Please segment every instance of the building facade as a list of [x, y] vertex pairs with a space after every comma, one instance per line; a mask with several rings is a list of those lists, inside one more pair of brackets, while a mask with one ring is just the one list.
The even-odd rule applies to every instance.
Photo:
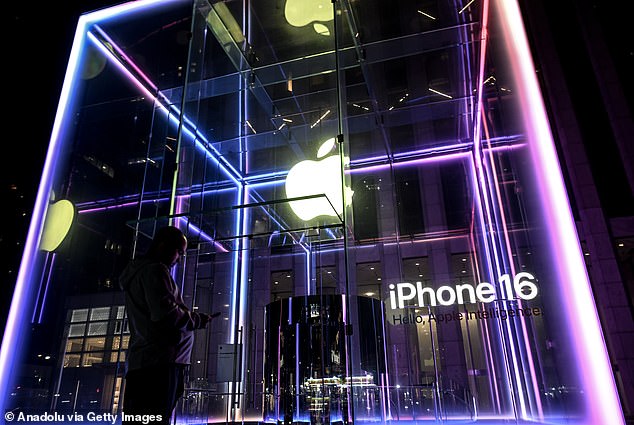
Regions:
[[143, 0], [85, 14], [80, 18], [2, 347], [0, 393], [4, 411], [60, 414], [122, 413], [128, 328], [117, 277], [129, 259], [144, 253], [157, 227], [173, 223], [190, 239], [186, 256], [173, 273], [192, 309], [223, 314], [196, 338], [185, 396], [177, 409], [176, 420], [183, 423], [249, 422], [294, 423], [513, 421], [519, 423], [623, 424], [629, 394], [614, 364], [628, 365], [627, 355], [613, 357], [614, 338], [628, 336], [625, 318], [615, 329], [603, 330], [593, 294], [593, 268], [588, 266], [583, 243], [600, 240], [600, 231], [578, 228], [569, 195], [518, 4], [508, 1], [329, 1], [228, 2]]

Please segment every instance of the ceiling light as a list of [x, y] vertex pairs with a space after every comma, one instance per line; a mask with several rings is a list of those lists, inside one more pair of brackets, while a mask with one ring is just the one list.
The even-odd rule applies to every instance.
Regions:
[[450, 99], [453, 99], [452, 96], [449, 95], [436, 90], [431, 88], [427, 88], [430, 89], [428, 90], [434, 93]]
[[319, 124], [331, 111], [329, 110], [327, 110], [316, 122], [312, 124], [310, 128], [312, 129], [313, 128]]
[[472, 4], [475, 0], [472, 0], [470, 1], [461, 9], [460, 10], [458, 13], [460, 14]]
[[431, 15], [428, 14], [420, 10], [417, 10], [417, 12], [433, 20], [436, 20], [436, 18]]

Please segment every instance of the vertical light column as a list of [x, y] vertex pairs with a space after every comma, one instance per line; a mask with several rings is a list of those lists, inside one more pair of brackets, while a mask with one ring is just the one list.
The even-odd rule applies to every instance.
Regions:
[[576, 373], [580, 376], [583, 386], [587, 415], [582, 423], [590, 425], [618, 425], [624, 423], [623, 416], [599, 320], [574, 223], [566, 190], [547, 116], [536, 75], [519, 7], [515, 0], [494, 0], [499, 17], [512, 71], [519, 84], [521, 104], [533, 167], [541, 195], [551, 249], [555, 256], [552, 261], [557, 265], [557, 280], [562, 287], [562, 312], [572, 323], [583, 317], [583, 326], [569, 328], [574, 348], [573, 352], [578, 360]]

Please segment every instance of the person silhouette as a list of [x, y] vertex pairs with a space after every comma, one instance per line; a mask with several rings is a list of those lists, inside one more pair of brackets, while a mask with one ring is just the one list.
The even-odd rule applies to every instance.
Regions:
[[125, 303], [130, 331], [130, 340], [127, 353], [122, 423], [154, 423], [169, 424], [179, 398], [183, 395], [185, 375], [190, 364], [195, 330], [205, 328], [210, 321], [220, 313], [210, 314], [190, 311], [183, 301], [180, 291], [169, 271], [184, 255], [187, 248], [187, 238], [177, 227], [167, 226], [158, 229], [146, 254], [130, 262], [120, 276], [119, 283], [125, 294]]

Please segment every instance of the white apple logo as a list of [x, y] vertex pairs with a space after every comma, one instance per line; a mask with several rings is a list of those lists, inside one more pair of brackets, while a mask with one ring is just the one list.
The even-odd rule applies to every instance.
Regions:
[[331, 0], [287, 0], [285, 8], [285, 18], [290, 25], [297, 27], [303, 27], [313, 22], [313, 28], [318, 34], [326, 36], [330, 35], [329, 29], [324, 25], [315, 21], [329, 21], [333, 20], [333, 9]]
[[69, 232], [75, 215], [75, 207], [69, 200], [61, 200], [50, 204], [47, 210], [40, 244], [40, 249], [50, 252], [54, 251], [63, 241], [66, 236]]
[[[294, 213], [304, 222], [320, 216], [338, 216], [343, 212], [341, 163], [340, 156], [336, 154], [327, 157], [319, 161], [305, 160], [298, 163], [292, 167], [287, 176], [285, 184], [286, 197], [291, 198], [322, 194], [326, 195], [327, 199], [322, 197], [312, 199], [290, 202], [290, 206]], [[323, 143], [317, 152], [317, 157], [321, 158], [331, 152], [336, 145], [336, 140], [332, 138]], [[346, 186], [346, 205], [350, 204], [354, 192]]]

